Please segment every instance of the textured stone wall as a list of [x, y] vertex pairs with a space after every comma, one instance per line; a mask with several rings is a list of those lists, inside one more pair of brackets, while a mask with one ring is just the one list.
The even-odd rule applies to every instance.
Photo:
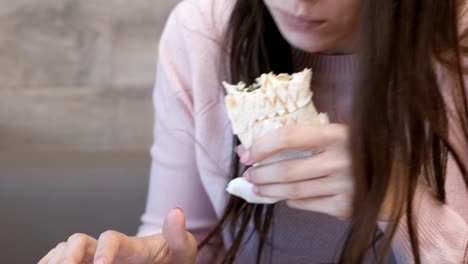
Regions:
[[170, 11], [178, 0], [19, 0], [0, 0], [0, 151], [139, 151], [148, 149], [152, 139], [152, 118], [151, 91], [153, 86], [158, 38]]

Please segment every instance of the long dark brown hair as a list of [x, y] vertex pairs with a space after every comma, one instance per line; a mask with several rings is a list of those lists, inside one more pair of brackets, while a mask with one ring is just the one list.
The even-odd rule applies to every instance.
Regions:
[[[468, 169], [461, 156], [449, 138], [449, 103], [453, 107], [465, 139], [468, 140], [468, 98], [463, 79], [464, 70], [461, 59], [468, 50], [460, 44], [465, 35], [459, 32], [461, 6], [465, 2], [458, 0], [364, 0], [360, 73], [354, 95], [353, 119], [351, 123], [351, 150], [356, 187], [350, 229], [339, 259], [339, 263], [361, 263], [373, 240], [377, 219], [387, 193], [392, 192], [392, 220], [385, 233], [383, 247], [379, 248], [379, 262], [383, 263], [390, 250], [390, 243], [395, 233], [398, 221], [405, 218], [415, 262], [421, 263], [418, 240], [417, 216], [413, 214], [413, 202], [417, 186], [422, 174], [440, 202], [446, 203], [445, 183], [447, 162], [449, 155], [453, 157], [461, 172], [468, 191]], [[291, 47], [281, 35], [262, 0], [237, 0], [232, 13], [226, 34], [226, 45], [229, 50], [230, 81], [252, 83], [261, 73], [273, 71], [277, 73], [292, 72]], [[232, 263], [245, 239], [248, 223], [253, 220], [255, 231], [259, 238], [258, 253], [256, 263], [260, 263], [274, 210], [274, 205], [251, 205], [236, 197], [231, 197], [220, 220], [209, 235], [199, 245], [200, 249], [207, 245], [212, 237], [220, 234], [225, 227], [229, 227], [234, 240], [227, 251], [222, 263]], [[441, 67], [452, 74], [454, 85], [445, 88], [449, 97], [443, 95], [437, 77], [437, 71]], [[232, 177], [237, 177], [242, 172], [238, 157], [233, 152]], [[235, 138], [233, 145], [239, 144], [239, 140]]]

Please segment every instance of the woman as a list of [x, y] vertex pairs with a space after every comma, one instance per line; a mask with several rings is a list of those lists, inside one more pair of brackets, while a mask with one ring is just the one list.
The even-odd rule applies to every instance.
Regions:
[[[97, 240], [83, 234], [76, 234], [50, 251], [39, 263], [77, 262], [112, 263], [193, 263], [197, 257], [198, 263], [337, 263], [463, 263], [467, 259], [468, 217], [467, 167], [468, 161], [468, 107], [461, 60], [463, 54], [462, 1], [450, 0], [345, 0], [341, 1], [271, 0], [189, 0], [179, 4], [170, 17], [161, 40], [155, 96], [156, 115], [152, 173], [147, 208], [138, 237], [128, 237], [115, 231], [107, 231]], [[222, 80], [250, 83], [263, 72], [295, 72], [310, 66], [314, 72], [312, 87], [317, 110], [329, 113], [332, 125], [282, 127], [257, 140], [250, 149], [244, 149], [232, 135], [223, 101]], [[228, 198], [224, 190], [227, 181], [241, 174], [256, 186], [255, 191], [262, 196], [286, 199], [274, 206], [250, 205], [234, 197]], [[321, 150], [320, 154], [305, 158], [279, 162], [254, 168], [249, 166], [285, 149]]]

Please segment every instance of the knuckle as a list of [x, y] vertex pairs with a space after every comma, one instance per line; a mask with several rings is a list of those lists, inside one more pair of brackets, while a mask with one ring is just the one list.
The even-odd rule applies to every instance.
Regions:
[[332, 126], [336, 132], [337, 134], [338, 135], [344, 138], [344, 136], [345, 138], [348, 132], [348, 127], [346, 125], [340, 124], [332, 124]]
[[55, 248], [57, 249], [61, 249], [66, 247], [67, 243], [65, 242], [60, 242], [60, 244], [59, 242]]
[[340, 183], [336, 185], [335, 189], [335, 193], [338, 194], [345, 194], [349, 191], [349, 187], [347, 185], [349, 184], [344, 183]]
[[347, 172], [351, 170], [350, 165], [351, 167], [351, 162], [349, 158], [346, 156], [343, 157], [334, 159], [334, 161], [330, 163], [331, 168], [329, 170], [342, 172]]
[[349, 198], [351, 201], [354, 194], [355, 186], [354, 182], [350, 176], [350, 180], [349, 178], [345, 183], [346, 193], [347, 193], [349, 194]]
[[346, 219], [351, 215], [351, 203], [348, 196], [347, 195], [343, 195], [339, 202], [336, 203], [336, 208], [338, 212], [338, 216], [343, 218]]
[[108, 230], [104, 232], [99, 236], [99, 239], [106, 238], [113, 240], [120, 239], [122, 235], [118, 231], [112, 230]]
[[76, 234], [72, 234], [68, 239], [67, 242], [73, 243], [80, 242], [84, 241], [85, 240], [87, 236], [85, 234], [79, 233], [74, 233]]
[[67, 264], [81, 263], [81, 259], [78, 259], [78, 257], [70, 252], [65, 252], [63, 257], [60, 263]]
[[348, 155], [346, 155], [344, 159], [343, 157], [342, 163], [342, 167], [347, 171], [351, 171], [352, 169], [352, 164], [351, 157]]
[[331, 132], [333, 136], [338, 142], [342, 142], [343, 143], [348, 141], [349, 131], [348, 127], [346, 125], [338, 124], [331, 124]]
[[47, 255], [43, 257], [40, 262], [41, 263], [45, 262], [45, 258], [46, 260], [47, 256], [51, 256], [51, 255], [55, 254], [56, 250], [55, 246], [54, 248], [53, 248], [46, 254]]
[[340, 193], [352, 195], [354, 192], [354, 183], [351, 177], [349, 177], [343, 176], [344, 179], [340, 181], [337, 188], [339, 192]]

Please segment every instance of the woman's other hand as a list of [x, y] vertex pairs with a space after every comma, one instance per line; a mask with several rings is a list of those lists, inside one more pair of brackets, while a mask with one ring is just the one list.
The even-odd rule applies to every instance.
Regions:
[[185, 218], [182, 210], [177, 207], [168, 213], [165, 220], [162, 233], [146, 237], [130, 237], [115, 231], [107, 231], [101, 234], [98, 240], [84, 234], [75, 234], [69, 237], [67, 241], [60, 243], [45, 256], [40, 260], [38, 264], [60, 264], [64, 263], [71, 264], [91, 263], [100, 264], [104, 264], [135, 263], [133, 264], [148, 263], [165, 263], [186, 264], [194, 263], [197, 255], [197, 243], [193, 236], [185, 230]]

